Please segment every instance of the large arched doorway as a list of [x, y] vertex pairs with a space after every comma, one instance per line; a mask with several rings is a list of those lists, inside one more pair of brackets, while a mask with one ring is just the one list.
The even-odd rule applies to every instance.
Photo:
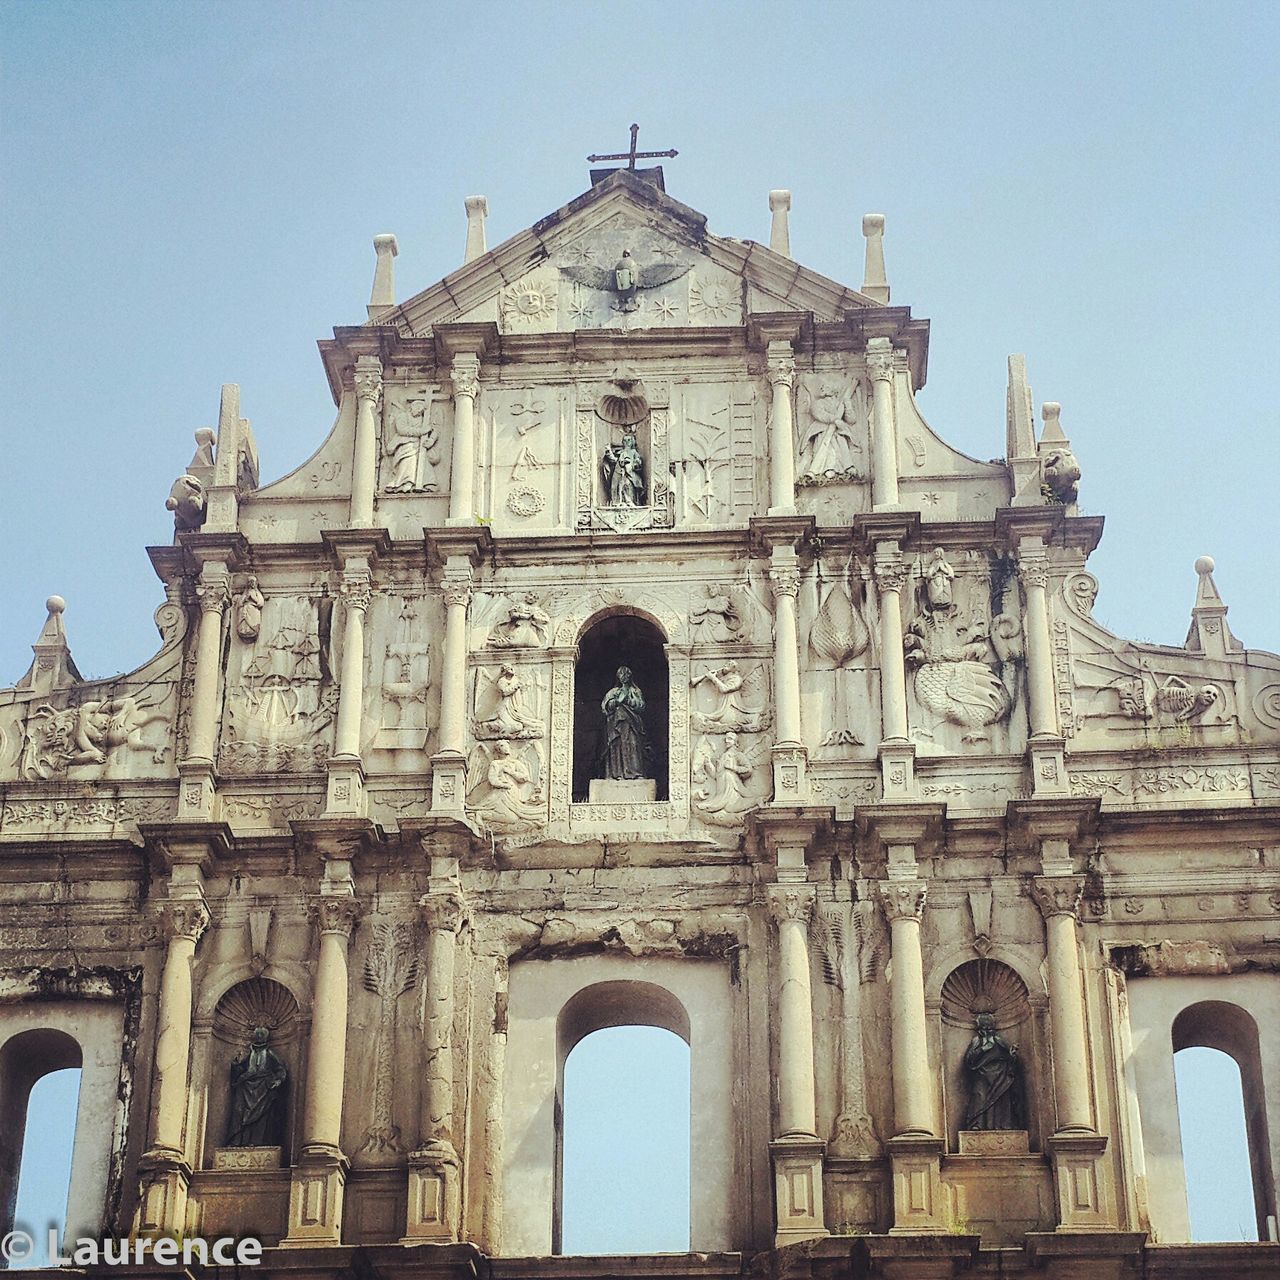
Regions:
[[601, 982], [581, 991], [563, 1007], [558, 1023], [559, 1072], [556, 1114], [556, 1197], [553, 1250], [565, 1254], [687, 1252], [690, 1246], [690, 1092], [689, 1017], [682, 1005], [667, 990], [644, 981]]
[[589, 801], [591, 780], [605, 777], [606, 722], [601, 702], [618, 683], [618, 671], [624, 666], [630, 669], [633, 683], [643, 694], [644, 708], [641, 714], [650, 748], [646, 774], [654, 780], [656, 800], [668, 799], [669, 704], [669, 675], [664, 636], [656, 624], [640, 615], [614, 612], [590, 624], [580, 638], [574, 685], [573, 796], [575, 803]]

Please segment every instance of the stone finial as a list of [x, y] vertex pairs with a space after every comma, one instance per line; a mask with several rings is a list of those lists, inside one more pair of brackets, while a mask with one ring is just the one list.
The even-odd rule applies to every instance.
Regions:
[[1044, 425], [1038, 446], [1038, 454], [1042, 468], [1043, 494], [1046, 500], [1068, 506], [1075, 504], [1078, 497], [1078, 482], [1081, 476], [1080, 466], [1070, 447], [1070, 443], [1062, 429], [1060, 420], [1061, 406], [1058, 402], [1045, 402], [1040, 409]]
[[788, 214], [792, 203], [791, 191], [784, 189], [774, 189], [769, 192], [769, 206], [772, 215], [769, 247], [772, 251], [787, 257], [791, 257], [789, 234]]
[[78, 683], [82, 678], [72, 658], [62, 617], [66, 607], [65, 599], [57, 595], [51, 595], [46, 601], [47, 618], [33, 647], [34, 660], [23, 678], [17, 682], [16, 688], [43, 694]]
[[367, 310], [370, 318], [382, 310], [395, 305], [394, 259], [398, 254], [398, 242], [393, 234], [385, 233], [374, 236], [373, 241], [376, 256], [375, 271], [371, 295]]
[[1069, 441], [1062, 430], [1060, 419], [1061, 413], [1061, 404], [1056, 402], [1044, 402], [1041, 407], [1041, 416], [1044, 424], [1041, 435], [1041, 443], [1065, 444]]
[[876, 301], [887, 304], [890, 299], [890, 291], [886, 276], [883, 243], [885, 215], [872, 213], [864, 216], [862, 222], [862, 231], [866, 241], [864, 279], [861, 292]]
[[464, 263], [468, 263], [482, 256], [487, 250], [485, 220], [489, 211], [487, 197], [480, 195], [467, 197], [464, 202], [467, 219], [467, 230]]
[[1193, 565], [1198, 576], [1195, 601], [1192, 611], [1191, 624], [1185, 644], [1186, 650], [1212, 657], [1225, 657], [1228, 652], [1237, 651], [1242, 647], [1231, 634], [1226, 618], [1228, 609], [1219, 592], [1213, 578], [1215, 563], [1211, 557], [1204, 555], [1196, 559]]
[[1025, 355], [1020, 354], [1009, 355], [1007, 362], [1008, 374], [1006, 401], [1006, 456], [1011, 475], [1013, 492], [1011, 506], [1040, 506], [1043, 502], [1040, 465], [1035, 438], [1033, 399], [1027, 376]]

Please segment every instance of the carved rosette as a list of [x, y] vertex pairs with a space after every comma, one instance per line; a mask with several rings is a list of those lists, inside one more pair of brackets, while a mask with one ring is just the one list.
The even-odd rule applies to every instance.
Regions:
[[1078, 910], [1084, 886], [1084, 878], [1076, 876], [1044, 876], [1033, 879], [1031, 887], [1035, 902], [1046, 920], [1056, 916], [1078, 917]]
[[445, 932], [456, 935], [470, 918], [465, 901], [460, 893], [447, 891], [427, 893], [419, 901], [419, 910], [422, 918], [432, 933]]
[[878, 888], [881, 905], [890, 924], [903, 920], [913, 920], [919, 924], [922, 917], [927, 894], [927, 885], [922, 881], [886, 881], [879, 884]]
[[321, 934], [337, 934], [349, 939], [361, 915], [360, 905], [355, 898], [347, 895], [321, 896], [310, 904], [310, 912], [316, 922]]
[[196, 944], [210, 923], [210, 914], [205, 903], [199, 899], [178, 899], [166, 902], [163, 907], [162, 924], [164, 935], [168, 940], [184, 939]]
[[878, 591], [882, 594], [890, 593], [901, 594], [905, 587], [909, 572], [908, 562], [900, 554], [886, 554], [878, 553], [874, 556], [872, 568]]
[[774, 885], [767, 890], [767, 903], [772, 920], [779, 928], [788, 923], [796, 923], [807, 929], [813, 916], [816, 895], [812, 886], [780, 886]]

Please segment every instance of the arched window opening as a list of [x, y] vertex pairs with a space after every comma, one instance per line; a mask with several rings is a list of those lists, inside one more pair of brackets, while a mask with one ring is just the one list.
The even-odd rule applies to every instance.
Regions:
[[1258, 1027], [1251, 1016], [1240, 1006], [1218, 1001], [1202, 1001], [1183, 1010], [1173, 1022], [1172, 1035], [1182, 1153], [1192, 1241], [1266, 1240], [1266, 1217], [1274, 1211], [1274, 1184], [1271, 1173]]
[[36, 1237], [36, 1250], [31, 1258], [11, 1265], [46, 1266], [45, 1233], [51, 1223], [62, 1233], [66, 1219], [79, 1104], [82, 1056], [78, 1042], [66, 1033], [48, 1028], [19, 1033], [0, 1048], [0, 1236], [19, 1223]]
[[[574, 694], [574, 801], [589, 801], [592, 781], [611, 777], [606, 761], [609, 754], [609, 735], [602, 701], [620, 683], [619, 670], [624, 667], [630, 670], [630, 683], [641, 692], [644, 709], [638, 713], [648, 742], [644, 755], [643, 774], [654, 781], [655, 800], [668, 799], [668, 727], [669, 675], [663, 635], [657, 626], [643, 617], [626, 614], [610, 614], [592, 625], [580, 639]], [[633, 744], [626, 742], [622, 750], [629, 752]]]
[[688, 1252], [690, 1247], [690, 1056], [688, 1044], [670, 1031], [650, 1026], [620, 1026], [594, 1032], [576, 1045], [565, 1062], [562, 1095], [560, 1157], [560, 1241], [556, 1252], [575, 1255]]
[[1175, 1053], [1174, 1060], [1183, 1159], [1192, 1241], [1257, 1241], [1253, 1185], [1250, 1170], [1241, 1075], [1235, 1060], [1220, 1050], [1194, 1046]]

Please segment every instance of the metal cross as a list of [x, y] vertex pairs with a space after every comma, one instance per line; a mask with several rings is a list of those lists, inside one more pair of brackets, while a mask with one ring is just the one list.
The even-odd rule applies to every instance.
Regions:
[[587, 157], [588, 163], [594, 163], [615, 160], [628, 160], [628, 170], [635, 170], [637, 159], [643, 159], [667, 157], [673, 158], [678, 155], [678, 151], [674, 149], [661, 151], [637, 152], [637, 140], [639, 125], [634, 122], [630, 127], [630, 148], [628, 153], [600, 154], [594, 154]]

